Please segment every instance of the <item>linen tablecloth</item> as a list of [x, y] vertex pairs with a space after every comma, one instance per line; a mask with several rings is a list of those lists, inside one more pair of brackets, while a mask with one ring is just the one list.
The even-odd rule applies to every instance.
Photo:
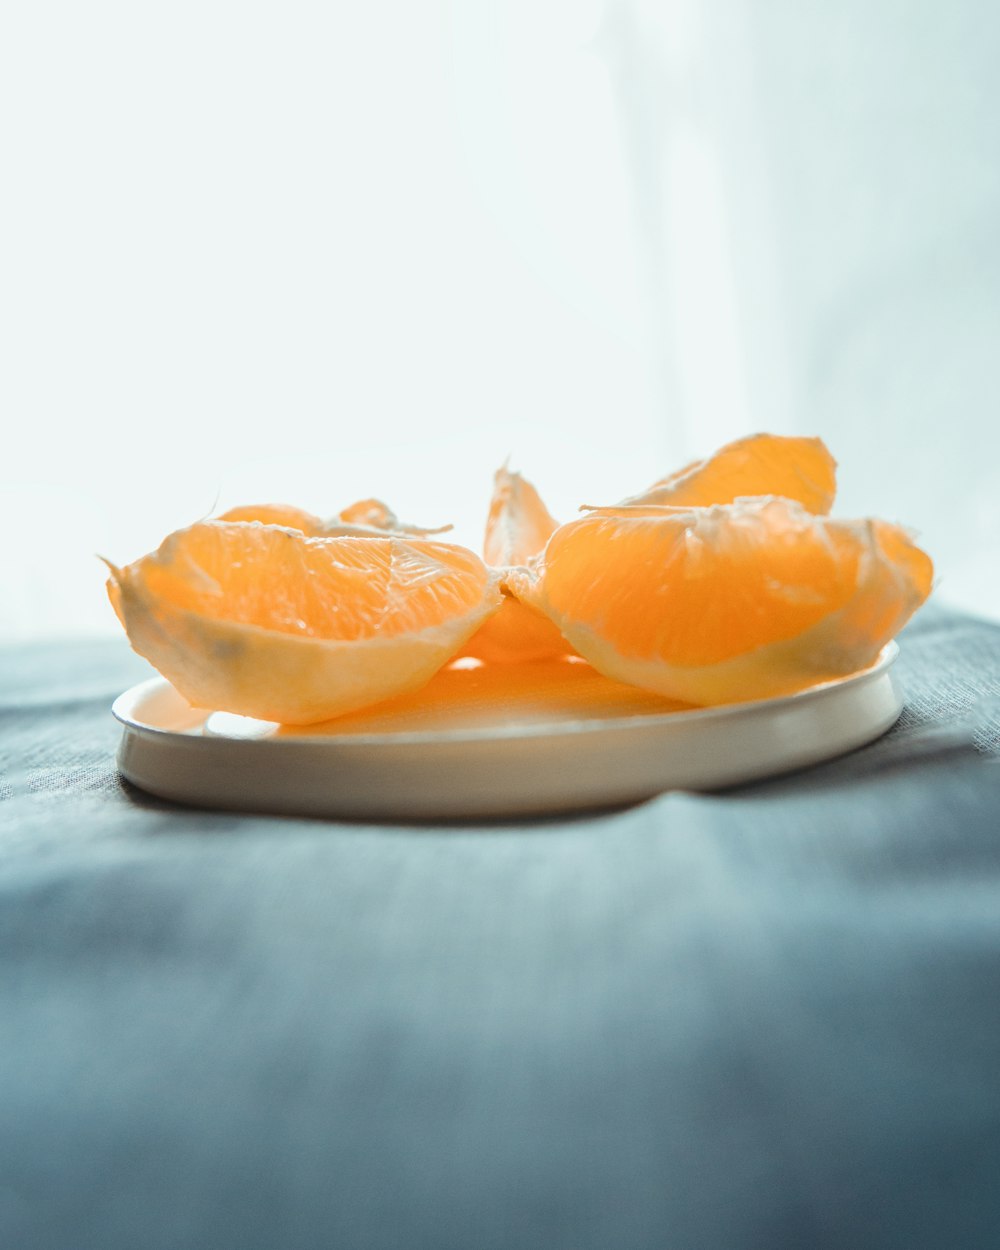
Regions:
[[10, 1250], [417, 1248], [429, 1250], [735, 1250], [784, 1247], [932, 1250], [1000, 1245], [1000, 627], [930, 608], [903, 634], [897, 671], [908, 703], [899, 725], [877, 745], [793, 776], [713, 795], [677, 793], [607, 816], [475, 827], [391, 827], [194, 812], [146, 798], [117, 779], [111, 698], [147, 672], [122, 642], [47, 644], [0, 649], [0, 1246]]

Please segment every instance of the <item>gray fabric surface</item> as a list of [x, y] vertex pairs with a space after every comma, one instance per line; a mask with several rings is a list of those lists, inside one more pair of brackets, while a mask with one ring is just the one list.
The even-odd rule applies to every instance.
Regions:
[[614, 815], [537, 824], [466, 828], [382, 827], [197, 813], [147, 799], [116, 779], [110, 699], [145, 671], [121, 644], [38, 646], [0, 651], [0, 1247], [31, 1250], [384, 1248], [562, 1250], [998, 1247], [1000, 1231], [1000, 628], [929, 609], [901, 639], [906, 714], [886, 740], [844, 759], [788, 778], [709, 797], [678, 793]]

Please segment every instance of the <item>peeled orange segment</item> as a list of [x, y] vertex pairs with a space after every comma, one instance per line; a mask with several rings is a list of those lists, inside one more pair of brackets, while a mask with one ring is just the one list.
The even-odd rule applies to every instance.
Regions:
[[308, 535], [317, 535], [322, 531], [323, 523], [320, 518], [291, 505], [277, 504], [259, 504], [232, 508], [220, 515], [217, 519], [222, 522], [238, 522], [277, 525], [297, 530]]
[[535, 487], [518, 473], [503, 466], [496, 473], [484, 540], [484, 558], [487, 564], [501, 571], [504, 600], [499, 612], [488, 619], [463, 650], [464, 655], [495, 663], [534, 662], [571, 653], [571, 649], [554, 624], [534, 608], [519, 602], [506, 586], [508, 570], [514, 566], [527, 566], [537, 557], [558, 525], [547, 509]]
[[688, 702], [711, 705], [777, 696], [868, 667], [931, 591], [932, 563], [900, 528], [878, 521], [845, 521], [816, 517], [789, 499], [763, 497], [710, 508], [627, 507], [603, 509], [559, 529], [550, 540], [539, 569], [510, 575], [518, 595], [547, 614], [579, 653], [605, 676]]
[[337, 529], [351, 526], [394, 534], [403, 534], [419, 537], [441, 534], [449, 531], [454, 527], [450, 524], [434, 528], [421, 527], [401, 522], [396, 515], [383, 501], [373, 498], [359, 501], [347, 507], [326, 523], [327, 532]]
[[512, 472], [504, 465], [496, 473], [484, 540], [484, 559], [488, 564], [498, 567], [525, 565], [542, 551], [558, 524], [548, 511], [536, 488], [519, 473]]
[[290, 529], [260, 524], [204, 522], [170, 535], [156, 552], [122, 569], [112, 568], [107, 589], [135, 650], [149, 660], [193, 705], [297, 725], [325, 720], [419, 688], [453, 656], [501, 602], [498, 579], [474, 553], [453, 544], [391, 538], [311, 538]]
[[217, 520], [224, 521], [255, 522], [292, 528], [314, 537], [381, 536], [385, 535], [423, 537], [445, 533], [453, 528], [450, 524], [435, 528], [423, 528], [402, 523], [383, 501], [368, 498], [352, 505], [327, 521], [294, 506], [282, 504], [261, 504], [236, 507], [225, 512]]
[[695, 462], [656, 483], [645, 492], [625, 500], [626, 505], [701, 507], [733, 503], [738, 497], [772, 495], [781, 496], [796, 501], [809, 512], [826, 515], [831, 510], [836, 490], [836, 462], [820, 439], [757, 434], [730, 443], [705, 460]]
[[541, 612], [520, 602], [505, 591], [499, 612], [487, 619], [463, 648], [461, 654], [493, 663], [510, 664], [535, 662], [572, 654], [571, 648], [554, 623]]

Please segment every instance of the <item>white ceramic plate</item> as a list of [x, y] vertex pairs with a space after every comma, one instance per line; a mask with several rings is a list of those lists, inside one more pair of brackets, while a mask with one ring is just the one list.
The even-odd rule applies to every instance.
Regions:
[[671, 789], [708, 790], [768, 777], [835, 757], [878, 738], [895, 723], [903, 707], [889, 670], [899, 650], [890, 643], [872, 669], [786, 698], [708, 709], [686, 709], [600, 677], [584, 664], [548, 665], [542, 678], [516, 689], [502, 667], [448, 671], [419, 694], [317, 727], [296, 730], [192, 708], [164, 679], [154, 678], [120, 695], [112, 710], [124, 729], [117, 760], [121, 775], [138, 787], [160, 797], [204, 807], [319, 816], [392, 820], [494, 818], [601, 808], [634, 802]]

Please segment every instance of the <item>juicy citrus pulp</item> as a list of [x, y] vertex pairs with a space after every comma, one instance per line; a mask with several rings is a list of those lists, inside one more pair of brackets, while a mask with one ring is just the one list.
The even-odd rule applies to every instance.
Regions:
[[507, 578], [511, 568], [530, 565], [539, 556], [558, 524], [548, 511], [536, 488], [519, 474], [503, 466], [495, 473], [493, 493], [486, 526], [483, 551], [486, 563], [500, 570], [504, 598], [500, 611], [487, 619], [463, 650], [462, 654], [494, 663], [508, 664], [537, 661], [569, 654], [572, 649], [548, 617], [518, 600], [507, 588]]
[[292, 724], [322, 720], [419, 687], [450, 658], [501, 603], [497, 579], [472, 552], [452, 544], [392, 538], [311, 538], [288, 528], [256, 523], [204, 522], [171, 535], [156, 552], [123, 569], [112, 568], [109, 591], [133, 645], [194, 704]]
[[622, 502], [632, 505], [700, 507], [731, 503], [740, 497], [775, 495], [795, 500], [811, 513], [826, 514], [831, 510], [836, 490], [836, 462], [820, 439], [759, 434], [731, 442], [707, 459], [695, 462], [657, 482], [646, 491]]
[[450, 525], [434, 528], [424, 528], [402, 523], [385, 503], [377, 499], [366, 499], [354, 503], [326, 521], [295, 506], [283, 504], [260, 504], [235, 507], [216, 518], [221, 521], [255, 522], [270, 525], [278, 525], [298, 530], [312, 537], [377, 536], [424, 537], [443, 533], [451, 529]]
[[465, 548], [427, 538], [436, 532], [404, 524], [380, 499], [362, 499], [326, 521], [288, 504], [252, 505], [174, 533], [151, 555], [111, 574], [109, 592], [134, 648], [149, 659], [193, 704], [270, 721], [307, 725], [412, 693], [456, 656], [507, 665], [507, 682], [525, 681], [534, 662], [584, 656], [604, 676], [684, 703], [717, 704], [784, 694], [867, 667], [930, 592], [932, 563], [901, 528], [878, 521], [832, 520], [827, 516], [835, 495], [835, 462], [821, 440], [760, 434], [731, 443], [612, 508], [587, 509], [589, 515], [560, 527], [530, 482], [505, 467], [496, 473], [481, 560]]
[[830, 520], [812, 515], [791, 500], [759, 496], [709, 508], [630, 507], [602, 509], [557, 530], [537, 569], [512, 576], [511, 583], [521, 599], [546, 613], [581, 655], [607, 676], [689, 702], [712, 704], [777, 695], [867, 667], [930, 592], [932, 563], [899, 528], [880, 522]]

